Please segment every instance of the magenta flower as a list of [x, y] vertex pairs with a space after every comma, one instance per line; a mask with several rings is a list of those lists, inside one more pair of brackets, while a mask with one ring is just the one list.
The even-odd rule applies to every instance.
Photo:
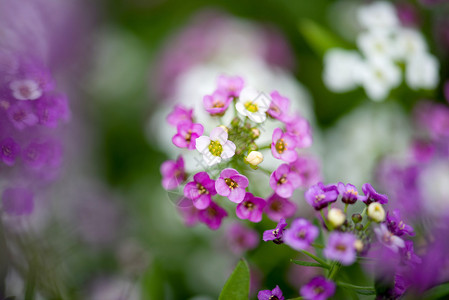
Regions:
[[199, 213], [199, 211], [193, 204], [192, 200], [187, 198], [183, 197], [179, 202], [177, 207], [179, 212], [183, 219], [185, 225], [189, 227], [193, 226], [199, 221], [198, 217]]
[[233, 100], [233, 98], [229, 96], [224, 92], [220, 91], [215, 91], [212, 95], [208, 95], [204, 96], [203, 101], [204, 106], [206, 111], [209, 113], [214, 116], [217, 115], [223, 115], [226, 111]]
[[20, 145], [15, 142], [11, 137], [9, 137], [0, 141], [0, 160], [4, 162], [6, 165], [11, 166], [15, 164], [16, 159], [20, 154], [21, 150]]
[[227, 211], [222, 208], [215, 203], [216, 202], [211, 201], [209, 206], [205, 209], [198, 212], [198, 217], [199, 221], [207, 225], [210, 229], [214, 230], [218, 229], [221, 225], [222, 221], [222, 219], [228, 216]]
[[166, 119], [169, 124], [175, 127], [177, 127], [179, 123], [189, 121], [187, 122], [193, 123], [193, 109], [188, 109], [180, 105], [176, 105], [173, 110], [167, 117]]
[[27, 215], [31, 214], [34, 208], [34, 197], [33, 192], [26, 188], [22, 188], [16, 187], [18, 188], [7, 188], [3, 191], [2, 196], [2, 207], [4, 212], [10, 215], [18, 216]]
[[8, 117], [11, 122], [15, 128], [19, 130], [23, 130], [27, 127], [31, 127], [37, 124], [39, 119], [34, 113], [30, 104], [26, 102], [22, 102], [12, 105], [7, 111]]
[[216, 195], [215, 185], [215, 181], [210, 178], [207, 172], [199, 172], [193, 176], [194, 181], [187, 183], [184, 189], [184, 196], [192, 200], [194, 205], [198, 209], [204, 209], [208, 207], [211, 202], [211, 196]]
[[415, 254], [413, 245], [413, 241], [407, 240], [404, 247], [400, 249], [401, 258], [403, 263], [410, 266], [415, 266], [421, 264], [422, 261], [420, 257]]
[[36, 114], [39, 119], [39, 124], [52, 128], [57, 127], [59, 120], [68, 121], [70, 117], [70, 111], [68, 105], [68, 101], [66, 96], [61, 94], [54, 94], [52, 95], [44, 96], [36, 102]]
[[172, 139], [173, 144], [180, 148], [186, 148], [190, 150], [195, 149], [196, 145], [196, 140], [203, 134], [204, 130], [203, 124], [192, 123], [188, 121], [178, 122], [177, 129], [177, 134], [174, 135]]
[[324, 300], [328, 299], [334, 295], [336, 287], [334, 281], [328, 280], [324, 276], [319, 276], [314, 278], [307, 284], [300, 289], [300, 295], [306, 300]]
[[235, 169], [227, 168], [220, 172], [220, 177], [216, 180], [215, 184], [215, 188], [218, 194], [225, 197], [228, 197], [229, 200], [233, 202], [238, 203], [242, 202], [245, 196], [246, 191], [244, 190], [248, 187], [249, 183], [248, 179], [243, 175], [239, 174]]
[[186, 175], [184, 165], [184, 161], [181, 155], [176, 161], [172, 160], [165, 161], [160, 167], [160, 171], [162, 175], [162, 186], [167, 190], [175, 189], [177, 187], [186, 180]]
[[223, 76], [219, 76], [217, 84], [217, 90], [221, 92], [224, 92], [227, 96], [236, 98], [239, 97], [240, 93], [244, 86], [244, 81], [241, 77], [237, 76], [229, 76], [221, 75]]
[[371, 204], [373, 202], [377, 202], [380, 204], [387, 204], [388, 202], [388, 197], [385, 195], [377, 193], [374, 189], [369, 183], [365, 183], [362, 187], [362, 191], [364, 192], [365, 196], [365, 197], [362, 201], [367, 205]]
[[268, 241], [272, 241], [277, 244], [279, 244], [283, 243], [283, 237], [285, 229], [287, 225], [287, 224], [284, 218], [281, 218], [276, 227], [274, 230], [268, 230], [264, 231], [263, 236], [263, 241], [267, 242]]
[[45, 166], [48, 158], [49, 158], [49, 151], [48, 147], [49, 146], [44, 143], [40, 143], [33, 141], [24, 149], [23, 154], [23, 160], [26, 166], [30, 168], [31, 169], [38, 170]]
[[397, 208], [391, 213], [392, 212], [387, 212], [386, 219], [386, 223], [388, 228], [390, 232], [397, 236], [401, 236], [405, 234], [409, 235], [410, 236], [415, 236], [413, 228], [409, 225], [405, 224], [401, 219], [400, 212]]
[[283, 218], [288, 218], [292, 217], [295, 213], [297, 208], [297, 205], [289, 200], [278, 195], [274, 192], [267, 200], [267, 204], [264, 211], [271, 220], [275, 222], [279, 222]]
[[307, 219], [298, 218], [293, 221], [290, 227], [284, 233], [284, 242], [292, 248], [296, 250], [304, 250], [309, 247], [318, 236], [319, 234], [319, 229], [315, 226], [311, 224]]
[[307, 202], [317, 210], [321, 210], [323, 208], [328, 206], [328, 204], [336, 201], [339, 195], [337, 187], [334, 185], [329, 185], [325, 186], [321, 181], [319, 183], [310, 187], [305, 193], [305, 198]]
[[337, 261], [344, 265], [350, 265], [355, 262], [356, 258], [356, 251], [355, 247], [356, 237], [351, 233], [343, 233], [336, 231], [330, 233], [326, 247], [323, 252], [325, 257], [331, 260]]
[[278, 91], [273, 91], [270, 95], [272, 99], [270, 106], [267, 112], [271, 117], [279, 120], [283, 122], [284, 122], [288, 121], [288, 117], [287, 115], [289, 111], [290, 101], [289, 99], [280, 95]]
[[364, 198], [363, 196], [359, 195], [357, 189], [354, 185], [350, 184], [345, 184], [341, 182], [337, 183], [338, 191], [342, 197], [342, 202], [348, 204], [353, 204], [358, 200], [363, 200]]
[[294, 190], [300, 186], [301, 180], [298, 174], [290, 169], [289, 165], [285, 164], [282, 164], [271, 174], [269, 183], [271, 188], [275, 191], [275, 193], [284, 198], [290, 198], [293, 194]]
[[277, 286], [272, 290], [265, 290], [259, 291], [258, 296], [258, 300], [283, 300], [285, 299], [279, 286]]
[[253, 229], [246, 227], [240, 223], [236, 222], [232, 224], [227, 228], [226, 239], [231, 250], [235, 255], [240, 255], [249, 250], [251, 250], [257, 247], [259, 243], [259, 235], [257, 231]]
[[322, 180], [321, 169], [320, 163], [315, 157], [309, 156], [298, 156], [298, 159], [290, 164], [291, 170], [295, 171], [299, 175], [301, 179], [301, 183], [300, 187], [307, 188], [316, 183]]
[[304, 118], [298, 115], [294, 116], [296, 117], [291, 117], [286, 124], [286, 128], [287, 132], [295, 138], [296, 143], [296, 147], [301, 148], [306, 148], [311, 146], [313, 141], [311, 129], [309, 122]]
[[238, 218], [243, 219], [247, 219], [252, 222], [259, 222], [262, 220], [262, 216], [263, 210], [266, 205], [266, 203], [264, 199], [255, 196], [251, 193], [247, 192], [242, 202], [237, 205], [236, 210], [236, 214]]
[[393, 251], [397, 253], [398, 252], [400, 248], [404, 248], [405, 247], [405, 243], [404, 242], [400, 237], [396, 236], [390, 232], [385, 224], [380, 224], [380, 226], [376, 228], [374, 228], [374, 231], [377, 237], [380, 242], [381, 243]]
[[284, 133], [281, 128], [277, 128], [273, 131], [271, 149], [272, 153], [275, 158], [280, 159], [289, 163], [293, 162], [297, 159], [298, 155], [296, 151], [296, 140], [294, 136], [288, 133]]

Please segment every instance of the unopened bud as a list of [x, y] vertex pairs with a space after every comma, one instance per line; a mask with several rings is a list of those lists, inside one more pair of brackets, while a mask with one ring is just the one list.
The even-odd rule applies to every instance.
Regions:
[[235, 117], [231, 122], [231, 126], [234, 127], [238, 127], [240, 122], [240, 119], [237, 117]]
[[229, 130], [226, 126], [222, 125], [217, 126], [222, 128], [227, 132], [229, 132]]
[[250, 151], [250, 152], [258, 150], [258, 147], [256, 143], [255, 145], [254, 141], [252, 144], [251, 142], [248, 146], [248, 151]]
[[342, 210], [335, 208], [331, 208], [328, 213], [327, 217], [329, 221], [333, 227], [339, 227], [345, 222], [346, 218], [346, 217]]
[[378, 202], [373, 202], [368, 206], [367, 213], [368, 217], [374, 221], [379, 223], [385, 220], [385, 215], [386, 217], [385, 211], [381, 204], [377, 203]]
[[364, 246], [363, 242], [359, 239], [357, 239], [354, 243], [354, 248], [359, 252], [361, 252], [363, 250]]
[[262, 153], [258, 151], [251, 151], [246, 158], [246, 161], [250, 164], [254, 166], [256, 166], [260, 164], [263, 160], [264, 158]]
[[352, 217], [352, 221], [356, 224], [361, 222], [363, 218], [361, 215], [362, 214], [360, 214], [356, 213], [358, 214], [353, 214]]
[[251, 138], [253, 139], [257, 139], [260, 135], [260, 130], [257, 128], [251, 128]]

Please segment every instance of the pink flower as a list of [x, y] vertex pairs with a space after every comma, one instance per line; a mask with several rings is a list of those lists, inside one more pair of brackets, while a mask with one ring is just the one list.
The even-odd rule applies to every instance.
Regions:
[[278, 91], [273, 91], [270, 95], [272, 99], [271, 104], [270, 102], [270, 107], [267, 112], [270, 116], [283, 122], [285, 122], [288, 120], [287, 113], [289, 112], [290, 100], [287, 98], [280, 95]]
[[295, 171], [301, 178], [301, 182], [300, 187], [307, 188], [316, 183], [322, 180], [321, 169], [320, 163], [315, 157], [309, 156], [299, 156], [297, 160], [291, 163], [290, 162], [290, 166], [291, 170]]
[[8, 188], [3, 191], [2, 196], [2, 205], [3, 209], [7, 214], [12, 215], [20, 216], [21, 215], [27, 215], [31, 214], [34, 208], [34, 199], [33, 201], [34, 196], [33, 192], [28, 189], [16, 187], [17, 188]]
[[22, 130], [28, 127], [32, 127], [38, 123], [38, 117], [34, 113], [30, 104], [25, 102], [21, 102], [11, 106], [7, 111], [9, 119], [16, 129]]
[[188, 109], [180, 105], [176, 105], [173, 110], [167, 117], [166, 119], [169, 124], [176, 127], [180, 122], [189, 121], [189, 122], [193, 122], [193, 109]]
[[243, 219], [247, 219], [252, 222], [256, 223], [262, 221], [262, 216], [263, 210], [266, 205], [266, 203], [264, 199], [255, 196], [251, 193], [247, 192], [244, 199], [241, 203], [237, 205], [236, 210], [236, 214], [238, 218]]
[[274, 192], [267, 200], [267, 204], [264, 211], [267, 215], [272, 221], [279, 222], [283, 218], [288, 218], [292, 217], [295, 213], [297, 209], [297, 205], [285, 198], [281, 197]]
[[208, 95], [204, 96], [203, 101], [204, 106], [207, 112], [208, 112], [212, 115], [222, 115], [225, 113], [233, 99], [224, 92], [220, 91], [215, 91], [212, 95]]
[[253, 229], [246, 227], [240, 223], [236, 222], [232, 224], [227, 228], [226, 239], [231, 250], [234, 254], [239, 255], [243, 254], [246, 251], [256, 248], [259, 243], [259, 235], [257, 231]]
[[8, 137], [0, 141], [0, 160], [4, 162], [6, 165], [11, 166], [15, 164], [16, 158], [20, 155], [21, 149], [19, 145], [12, 138]]
[[214, 230], [218, 229], [221, 225], [223, 218], [227, 217], [228, 215], [226, 211], [222, 208], [212, 201], [209, 206], [205, 209], [199, 211], [198, 213], [198, 217], [199, 221], [207, 225], [210, 229]]
[[182, 183], [183, 183], [186, 177], [184, 166], [184, 161], [181, 155], [176, 161], [170, 160], [164, 162], [161, 166], [160, 171], [163, 177], [162, 182], [163, 187], [168, 190], [173, 189], [177, 187]]
[[226, 197], [231, 201], [237, 203], [242, 202], [245, 196], [245, 190], [249, 183], [248, 179], [243, 175], [239, 174], [235, 169], [227, 168], [220, 173], [220, 177], [216, 180], [215, 185], [216, 190], [219, 195]]
[[198, 217], [199, 213], [199, 211], [193, 204], [192, 200], [184, 197], [179, 201], [178, 206], [178, 210], [182, 217], [184, 221], [184, 224], [189, 227], [193, 226], [199, 221]]
[[239, 97], [240, 93], [244, 86], [244, 81], [241, 77], [237, 76], [229, 76], [221, 75], [223, 76], [219, 76], [217, 84], [218, 88], [216, 90], [224, 92], [227, 96], [232, 97]]
[[177, 124], [177, 134], [174, 135], [172, 139], [173, 144], [180, 148], [186, 148], [190, 150], [195, 149], [196, 145], [196, 139], [202, 135], [204, 131], [203, 125], [195, 123], [191, 123], [190, 121], [184, 121]]
[[207, 172], [200, 172], [194, 175], [194, 181], [187, 183], [184, 189], [184, 196], [192, 200], [194, 205], [198, 209], [204, 209], [208, 207], [211, 202], [211, 196], [216, 195], [215, 185], [215, 181], [210, 178]]
[[284, 198], [290, 198], [293, 194], [294, 190], [300, 186], [301, 179], [297, 173], [290, 169], [289, 165], [285, 164], [281, 164], [271, 175], [270, 178], [270, 184], [271, 188], [275, 191], [275, 193]]
[[296, 147], [296, 137], [289, 133], [283, 133], [282, 129], [276, 128], [273, 133], [272, 138], [271, 150], [273, 155], [275, 158], [283, 160], [287, 162], [293, 162], [297, 159], [298, 155], [295, 149]]
[[298, 115], [290, 118], [286, 124], [286, 128], [287, 132], [295, 137], [296, 143], [296, 147], [301, 148], [306, 148], [311, 146], [313, 141], [311, 129], [309, 122], [304, 118]]

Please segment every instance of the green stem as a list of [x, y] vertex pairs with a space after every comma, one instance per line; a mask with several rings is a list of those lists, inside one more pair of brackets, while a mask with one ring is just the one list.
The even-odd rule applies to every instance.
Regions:
[[25, 292], [25, 295], [24, 299], [27, 300], [32, 300], [34, 299], [35, 283], [35, 275], [33, 271], [29, 269], [28, 273]]
[[306, 255], [310, 257], [319, 263], [326, 267], [330, 267], [329, 264], [328, 264], [322, 259], [309, 252], [305, 250], [301, 250], [299, 251]]
[[365, 207], [361, 214], [362, 218], [365, 216], [367, 208]]
[[366, 231], [372, 222], [373, 221], [369, 219], [365, 225], [363, 229], [365, 231]]
[[269, 171], [269, 170], [259, 166], [256, 168], [259, 169], [264, 172], [270, 176], [272, 176], [270, 175], [274, 172]]
[[286, 300], [301, 300], [304, 298], [302, 297], [297, 297], [295, 298], [290, 298]]
[[314, 243], [311, 245], [315, 248], [323, 249], [324, 247], [324, 245]]
[[320, 213], [325, 224], [329, 231], [332, 231], [333, 228], [332, 227], [328, 222], [324, 214], [323, 208], [322, 210], [321, 208]]
[[356, 289], [365, 290], [375, 291], [374, 287], [368, 286], [360, 286], [347, 283], [338, 281], [335, 283], [339, 286], [348, 288], [352, 289]]
[[347, 213], [348, 203], [345, 203], [344, 211], [345, 215]]
[[268, 145], [265, 145], [258, 147], [258, 150], [271, 149], [271, 144], [266, 144]]
[[331, 268], [329, 271], [328, 277], [329, 279], [333, 279], [335, 277], [339, 270], [341, 265], [340, 263], [335, 263]]

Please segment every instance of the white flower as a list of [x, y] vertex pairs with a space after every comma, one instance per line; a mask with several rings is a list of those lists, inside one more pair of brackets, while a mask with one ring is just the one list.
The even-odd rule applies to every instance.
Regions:
[[381, 204], [377, 203], [378, 202], [374, 202], [370, 204], [367, 209], [367, 214], [369, 218], [376, 222], [381, 222], [385, 220], [386, 214], [384, 209]]
[[203, 154], [203, 158], [209, 166], [220, 163], [222, 159], [228, 159], [234, 156], [236, 148], [235, 144], [231, 141], [228, 140], [228, 134], [226, 130], [219, 126], [213, 129], [209, 137], [205, 136], [202, 136], [196, 139], [196, 149]]
[[246, 87], [241, 91], [240, 96], [236, 104], [236, 108], [239, 113], [247, 117], [254, 122], [259, 123], [263, 123], [266, 119], [266, 111], [270, 108], [271, 99], [266, 94], [262, 93], [251, 87]]
[[360, 55], [355, 51], [351, 51], [335, 48], [326, 52], [324, 59], [324, 63], [323, 80], [325, 84], [331, 91], [338, 92], [345, 92], [356, 88], [359, 81], [359, 76], [358, 75], [362, 61]]
[[380, 226], [379, 227], [374, 229], [374, 231], [379, 241], [386, 246], [392, 250], [397, 253], [399, 249], [400, 248], [404, 248], [405, 246], [405, 242], [399, 237], [394, 235], [390, 232], [385, 224], [380, 224]]
[[401, 28], [396, 32], [396, 36], [395, 41], [396, 41], [397, 57], [398, 58], [406, 61], [415, 56], [427, 52], [427, 45], [425, 40], [423, 36], [419, 31], [409, 28]]
[[378, 57], [385, 58], [393, 58], [397, 56], [398, 51], [394, 42], [394, 37], [392, 31], [388, 30], [372, 30], [361, 33], [357, 38], [357, 44], [362, 53], [368, 58]]
[[437, 59], [432, 55], [428, 53], [422, 53], [410, 58], [407, 64], [406, 69], [406, 73], [405, 75], [407, 84], [413, 89], [416, 90], [421, 88], [426, 89], [432, 89], [436, 87], [439, 81], [439, 64]]
[[264, 159], [264, 157], [262, 153], [258, 151], [251, 151], [246, 158], [246, 161], [250, 164], [254, 166], [256, 166], [260, 164]]
[[341, 209], [333, 208], [329, 210], [327, 217], [330, 223], [335, 227], [339, 227], [344, 223], [346, 219], [346, 216]]
[[431, 214], [435, 216], [447, 215], [449, 211], [449, 162], [446, 160], [434, 160], [436, 161], [426, 166], [423, 171], [419, 174], [418, 183], [420, 189], [426, 200], [422, 202], [426, 210]]
[[364, 66], [362, 74], [361, 73], [362, 84], [369, 98], [375, 101], [380, 101], [385, 99], [388, 95], [391, 89], [396, 87], [400, 84], [402, 75], [400, 70], [398, 66], [394, 64], [391, 60], [378, 57], [367, 60]]
[[357, 13], [357, 18], [362, 27], [369, 29], [392, 28], [398, 26], [400, 22], [397, 16], [395, 8], [391, 3], [384, 1], [376, 1], [371, 4], [362, 6]]
[[18, 100], [34, 100], [40, 98], [42, 94], [42, 90], [37, 82], [33, 80], [28, 79], [26, 80], [16, 80], [10, 83], [9, 87], [10, 87], [13, 92], [13, 96]]

